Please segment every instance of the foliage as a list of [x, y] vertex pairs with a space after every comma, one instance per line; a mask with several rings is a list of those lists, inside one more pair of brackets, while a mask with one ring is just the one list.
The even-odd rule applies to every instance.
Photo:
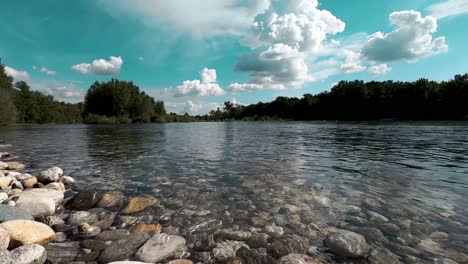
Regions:
[[102, 120], [109, 123], [109, 119], [103, 118], [104, 117], [116, 119], [118, 123], [127, 123], [130, 121], [136, 123], [144, 123], [155, 122], [166, 114], [163, 101], [156, 101], [144, 92], [140, 92], [140, 88], [131, 82], [121, 81], [113, 78], [111, 81], [103, 83], [99, 82], [95, 82], [90, 88], [85, 96], [84, 109], [83, 115], [86, 122], [95, 122]]
[[275, 101], [244, 106], [226, 102], [223, 110], [219, 109], [210, 112], [210, 120], [262, 120], [275, 119], [298, 120], [376, 120], [389, 119], [412, 120], [464, 120], [468, 118], [468, 74], [463, 75], [456, 75], [453, 80], [440, 83], [424, 79], [420, 79], [414, 82], [398, 82], [388, 81], [382, 82], [342, 81], [333, 87], [331, 91], [321, 93], [316, 95], [306, 94], [301, 98], [278, 97]]
[[14, 123], [16, 120], [16, 108], [11, 99], [14, 92], [12, 85], [12, 81], [13, 81], [11, 77], [7, 76], [4, 70], [4, 66], [0, 61], [0, 125], [4, 125]]

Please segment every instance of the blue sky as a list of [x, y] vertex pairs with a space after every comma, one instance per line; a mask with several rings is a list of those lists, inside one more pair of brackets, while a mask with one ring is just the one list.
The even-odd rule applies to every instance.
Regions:
[[340, 80], [413, 80], [423, 77], [436, 80], [448, 80], [456, 74], [468, 72], [468, 39], [464, 32], [468, 22], [468, 0], [321, 0], [186, 0], [46, 0], [38, 1], [16, 0], [0, 2], [0, 55], [9, 74], [16, 80], [26, 80], [32, 88], [52, 95], [61, 100], [73, 102], [81, 101], [88, 87], [96, 80], [105, 81], [114, 78], [133, 81], [149, 94], [165, 101], [167, 110], [179, 113], [203, 114], [229, 100], [244, 104], [273, 100], [277, 96], [301, 96], [305, 93], [317, 93], [329, 89]]

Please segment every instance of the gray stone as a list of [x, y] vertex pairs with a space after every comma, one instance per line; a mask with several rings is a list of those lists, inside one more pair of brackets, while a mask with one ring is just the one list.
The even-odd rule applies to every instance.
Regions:
[[9, 251], [4, 249], [0, 249], [0, 264], [14, 264], [13, 260]]
[[212, 253], [214, 258], [219, 261], [224, 261], [230, 258], [232, 258], [236, 256], [238, 250], [242, 247], [250, 248], [243, 242], [237, 241], [233, 241], [227, 240], [229, 241], [224, 241], [217, 244], [215, 248], [213, 248]]
[[322, 264], [323, 262], [310, 256], [301, 254], [290, 254], [286, 256], [285, 256], [280, 259], [279, 264]]
[[294, 253], [301, 254], [305, 254], [308, 249], [308, 242], [305, 238], [294, 235], [290, 236], [287, 236], [281, 239], [275, 241], [268, 246], [268, 251], [270, 255], [276, 258], [280, 258], [287, 255]]
[[349, 231], [344, 230], [340, 230], [336, 233], [328, 236], [325, 241], [327, 247], [329, 247], [332, 252], [340, 256], [344, 257], [357, 258], [366, 256], [369, 251], [369, 248], [364, 237], [362, 235]]
[[44, 216], [49, 216], [54, 214], [55, 213], [56, 205], [53, 199], [44, 197], [38, 198], [32, 199], [34, 198], [28, 198], [20, 197], [16, 202], [16, 207], [17, 207], [26, 211], [35, 217]]
[[54, 201], [56, 206], [60, 205], [63, 202], [64, 198], [64, 194], [63, 192], [51, 189], [39, 188], [34, 188], [36, 189], [32, 189], [26, 190], [18, 194], [19, 199], [26, 199], [37, 200], [45, 198], [49, 198], [53, 200]]
[[33, 216], [29, 213], [19, 208], [6, 205], [0, 204], [0, 223], [8, 221], [17, 220], [34, 220]]
[[43, 246], [35, 244], [30, 244], [32, 245], [25, 245], [12, 250], [10, 253], [14, 263], [19, 264], [44, 264], [47, 258], [47, 254], [46, 250]]
[[186, 242], [185, 239], [179, 236], [164, 234], [157, 234], [150, 239], [139, 249], [135, 255], [135, 259], [146, 262], [155, 263], [159, 262], [175, 255], [179, 251], [184, 250]]
[[111, 244], [105, 249], [102, 252], [98, 259], [99, 263], [106, 263], [118, 261], [125, 260], [129, 258], [134, 255], [139, 248], [150, 238], [150, 235], [146, 233], [140, 234], [131, 234], [126, 238], [115, 242]]
[[370, 251], [369, 255], [368, 260], [370, 264], [402, 264], [402, 263], [397, 255], [393, 254], [392, 252], [385, 248], [374, 248]]
[[39, 181], [46, 184], [48, 183], [55, 182], [59, 181], [61, 175], [62, 176], [63, 175], [63, 171], [61, 168], [57, 167], [53, 167], [41, 172], [39, 176], [37, 177]]
[[50, 243], [44, 246], [47, 251], [47, 260], [51, 262], [52, 263], [69, 263], [73, 261], [80, 252], [80, 247], [79, 242], [68, 242], [64, 243]]
[[276, 260], [266, 254], [266, 252], [261, 252], [260, 250], [256, 249], [249, 249], [245, 247], [241, 247], [237, 252], [236, 254], [243, 264], [271, 264], [276, 262]]
[[271, 236], [275, 238], [280, 238], [284, 233], [284, 231], [282, 227], [274, 225], [270, 225], [272, 226], [267, 226], [265, 227], [265, 231]]
[[217, 237], [224, 238], [228, 240], [234, 240], [243, 241], [251, 237], [252, 235], [252, 233], [248, 231], [237, 230], [227, 229], [222, 229], [218, 231], [217, 230], [216, 235]]
[[81, 241], [81, 245], [84, 249], [85, 248], [93, 250], [103, 250], [108, 246], [105, 241], [98, 240], [92, 239], [87, 239], [89, 240], [85, 240]]
[[264, 233], [256, 233], [252, 235], [246, 242], [250, 247], [255, 248], [261, 248], [266, 246], [270, 237], [268, 234]]
[[69, 225], [76, 226], [84, 223], [93, 224], [98, 221], [98, 217], [96, 214], [85, 211], [76, 211], [78, 212], [71, 213], [68, 218], [67, 221]]
[[105, 241], [115, 241], [120, 240], [126, 238], [130, 234], [128, 230], [124, 229], [117, 229], [115, 230], [105, 231], [99, 234], [95, 237], [95, 239]]

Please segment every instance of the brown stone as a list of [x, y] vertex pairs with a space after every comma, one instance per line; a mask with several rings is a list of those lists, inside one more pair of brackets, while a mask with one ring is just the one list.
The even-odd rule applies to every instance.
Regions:
[[21, 170], [25, 168], [25, 165], [18, 162], [6, 162], [8, 165], [8, 169], [11, 170]]
[[12, 180], [10, 177], [0, 177], [0, 189], [7, 189], [10, 184]]
[[0, 250], [3, 249], [7, 249], [10, 242], [10, 236], [8, 232], [5, 229], [1, 228], [0, 229]]
[[122, 211], [123, 214], [131, 214], [133, 213], [142, 211], [148, 207], [157, 204], [158, 200], [153, 197], [149, 196], [139, 196], [141, 197], [136, 197], [131, 199], [128, 204]]
[[144, 233], [151, 232], [160, 233], [161, 229], [162, 228], [160, 224], [137, 224], [130, 229], [130, 233]]
[[33, 176], [33, 177], [28, 178], [22, 181], [22, 183], [25, 189], [26, 188], [33, 188], [36, 183], [37, 185], [37, 178]]
[[168, 264], [193, 264], [193, 262], [189, 260], [185, 259], [177, 259], [175, 260], [169, 261]]

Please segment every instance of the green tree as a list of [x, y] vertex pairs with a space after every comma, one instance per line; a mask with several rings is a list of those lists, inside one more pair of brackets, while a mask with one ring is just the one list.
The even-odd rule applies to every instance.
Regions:
[[12, 85], [13, 79], [5, 73], [5, 68], [0, 59], [0, 125], [4, 125], [11, 124], [16, 122], [16, 108], [12, 99], [14, 91]]

